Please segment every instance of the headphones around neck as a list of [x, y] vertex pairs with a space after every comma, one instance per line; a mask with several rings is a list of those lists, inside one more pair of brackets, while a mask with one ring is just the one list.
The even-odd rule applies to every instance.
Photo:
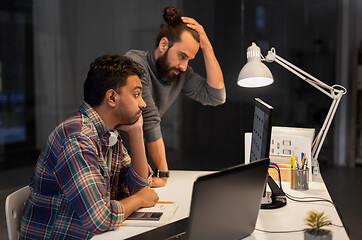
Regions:
[[118, 132], [115, 128], [114, 130], [110, 131], [109, 144], [111, 146], [113, 146], [117, 143], [118, 139]]

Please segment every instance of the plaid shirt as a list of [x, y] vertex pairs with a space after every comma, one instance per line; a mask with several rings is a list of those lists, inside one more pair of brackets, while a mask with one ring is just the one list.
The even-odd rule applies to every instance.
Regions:
[[38, 159], [34, 174], [29, 185], [31, 193], [26, 203], [21, 221], [20, 232], [20, 239], [88, 239], [97, 234], [110, 230], [118, 228], [124, 220], [124, 209], [122, 204], [118, 201], [131, 195], [150, 184], [152, 172], [150, 168], [150, 176], [147, 180], [139, 176], [132, 167], [130, 157], [119, 140], [113, 148], [113, 153], [111, 171], [109, 171], [106, 162], [106, 156], [109, 145], [109, 131], [104, 122], [93, 108], [83, 101], [78, 110], [68, 119], [57, 127], [50, 136]]

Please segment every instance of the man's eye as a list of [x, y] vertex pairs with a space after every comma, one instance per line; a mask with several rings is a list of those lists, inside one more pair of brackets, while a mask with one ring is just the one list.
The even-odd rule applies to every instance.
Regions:
[[140, 93], [136, 93], [135, 96], [135, 97], [139, 97], [140, 95]]
[[186, 56], [182, 54], [180, 54], [180, 59], [185, 60], [186, 58]]

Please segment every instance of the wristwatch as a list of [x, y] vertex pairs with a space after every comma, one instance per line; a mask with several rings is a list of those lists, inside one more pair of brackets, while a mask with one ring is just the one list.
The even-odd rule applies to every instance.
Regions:
[[169, 176], [169, 171], [165, 172], [164, 172], [157, 170], [156, 173], [156, 177], [164, 178], [164, 177], [168, 178]]

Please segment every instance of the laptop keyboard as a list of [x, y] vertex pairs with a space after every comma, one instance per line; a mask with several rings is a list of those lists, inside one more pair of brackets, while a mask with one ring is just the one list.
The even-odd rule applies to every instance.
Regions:
[[186, 232], [181, 232], [183, 233], [180, 233], [171, 237], [166, 239], [167, 240], [175, 240], [186, 239]]

